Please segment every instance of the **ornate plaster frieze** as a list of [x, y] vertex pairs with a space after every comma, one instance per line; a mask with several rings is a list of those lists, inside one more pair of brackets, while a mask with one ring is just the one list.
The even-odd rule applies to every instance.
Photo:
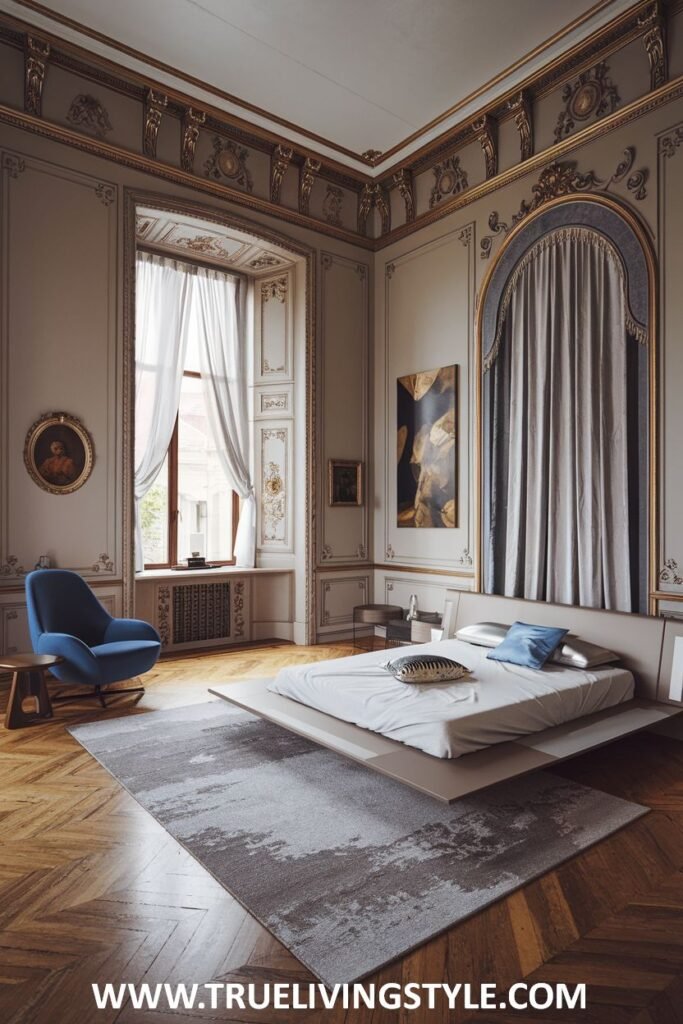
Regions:
[[666, 38], [666, 24], [660, 0], [657, 0], [638, 16], [638, 24], [643, 30], [643, 42], [648, 58], [650, 69], [650, 88], [654, 90], [665, 84], [668, 76], [668, 68]]
[[459, 194], [468, 188], [468, 176], [461, 166], [459, 156], [452, 156], [432, 168], [435, 179], [435, 182], [430, 193], [429, 206], [431, 210], [446, 197]]
[[473, 122], [472, 127], [476, 138], [480, 143], [485, 159], [485, 172], [486, 180], [495, 177], [498, 170], [498, 154], [496, 132], [496, 123], [490, 115], [484, 115]]
[[381, 230], [382, 236], [390, 231], [390, 206], [388, 196], [379, 182], [365, 184], [360, 194], [358, 209], [358, 222], [357, 227], [359, 234], [365, 236], [367, 232], [367, 220], [372, 209], [376, 208], [380, 214]]
[[306, 215], [310, 215], [310, 199], [311, 193], [315, 179], [321, 167], [321, 161], [307, 157], [300, 169], [299, 186], [299, 213]]
[[282, 183], [287, 169], [290, 163], [293, 153], [293, 148], [279, 143], [274, 149], [271, 158], [270, 191], [270, 199], [272, 203], [280, 203]]
[[28, 113], [40, 118], [42, 110], [42, 95], [48, 60], [50, 53], [50, 44], [46, 41], [29, 34], [26, 39], [25, 63], [24, 98], [24, 109]]
[[213, 136], [213, 152], [203, 165], [206, 176], [218, 181], [227, 179], [244, 188], [249, 192], [253, 191], [253, 180], [247, 164], [250, 151], [231, 140], [224, 139], [219, 136]]
[[327, 223], [338, 227], [342, 227], [342, 213], [344, 194], [342, 189], [337, 186], [330, 184], [326, 184], [326, 193], [322, 205], [322, 209], [323, 217]]
[[512, 113], [519, 136], [520, 144], [520, 160], [523, 161], [530, 158], [533, 154], [533, 126], [531, 101], [528, 92], [522, 91], [515, 97], [509, 101], [508, 108]]
[[603, 61], [591, 69], [580, 74], [574, 82], [566, 85], [562, 93], [563, 109], [558, 116], [554, 136], [555, 142], [559, 142], [573, 131], [578, 123], [583, 123], [592, 117], [599, 117], [606, 114], [611, 114], [617, 107], [620, 101], [616, 86], [608, 76], [609, 66]]
[[182, 121], [181, 138], [181, 169], [189, 173], [193, 173], [196, 148], [200, 131], [206, 120], [206, 113], [189, 107], [185, 111]]
[[67, 112], [66, 119], [69, 124], [78, 129], [99, 139], [104, 139], [113, 128], [107, 111], [98, 99], [90, 94], [81, 93], [74, 97]]
[[147, 92], [145, 101], [143, 131], [143, 151], [146, 156], [156, 158], [158, 134], [164, 112], [168, 104], [168, 99], [166, 95], [156, 92], [150, 88]]
[[408, 168], [400, 168], [393, 176], [393, 181], [399, 192], [404, 202], [406, 218], [406, 223], [412, 223], [415, 219], [416, 210], [415, 205], [414, 187], [413, 174]]

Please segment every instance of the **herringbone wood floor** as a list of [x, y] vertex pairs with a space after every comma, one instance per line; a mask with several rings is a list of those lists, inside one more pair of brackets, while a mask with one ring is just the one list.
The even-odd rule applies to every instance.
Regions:
[[211, 1019], [318, 1024], [394, 1024], [469, 1020], [494, 1024], [579, 1021], [590, 1024], [680, 1024], [683, 1013], [683, 743], [645, 734], [572, 761], [560, 769], [564, 775], [654, 808], [651, 814], [423, 947], [369, 981], [496, 982], [502, 987], [520, 979], [589, 983], [589, 1008], [586, 1012], [476, 1013], [360, 1011], [302, 1012], [188, 1012], [96, 1011], [91, 996], [91, 982], [309, 981], [309, 974], [65, 732], [65, 724], [172, 707], [207, 700], [207, 683], [272, 675], [282, 664], [347, 655], [349, 646], [303, 648], [275, 645], [165, 661], [146, 677], [147, 692], [137, 704], [125, 696], [105, 712], [88, 703], [58, 708], [54, 722], [0, 735], [0, 1020], [6, 1024], [100, 1024], [148, 1021], [165, 1024]]

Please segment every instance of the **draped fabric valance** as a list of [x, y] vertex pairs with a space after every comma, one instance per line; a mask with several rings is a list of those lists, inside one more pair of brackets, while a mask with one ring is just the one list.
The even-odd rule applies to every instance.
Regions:
[[521, 280], [535, 261], [550, 248], [563, 247], [566, 242], [571, 241], [579, 246], [588, 247], [600, 254], [611, 264], [612, 269], [618, 278], [623, 299], [624, 333], [633, 336], [640, 344], [647, 345], [648, 337], [646, 328], [637, 321], [629, 305], [626, 275], [622, 259], [612, 242], [597, 230], [585, 227], [572, 226], [557, 229], [543, 236], [529, 249], [516, 266], [509, 279], [503, 293], [498, 312], [496, 333], [489, 349], [484, 358], [484, 372], [488, 371], [495, 361], [499, 353], [513, 296]]

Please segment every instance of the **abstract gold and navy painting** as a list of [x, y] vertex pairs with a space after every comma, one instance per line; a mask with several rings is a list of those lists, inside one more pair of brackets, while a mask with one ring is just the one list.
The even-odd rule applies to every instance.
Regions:
[[401, 527], [424, 528], [454, 528], [457, 524], [457, 478], [456, 437], [457, 367], [453, 365], [400, 377], [397, 382], [397, 525]]

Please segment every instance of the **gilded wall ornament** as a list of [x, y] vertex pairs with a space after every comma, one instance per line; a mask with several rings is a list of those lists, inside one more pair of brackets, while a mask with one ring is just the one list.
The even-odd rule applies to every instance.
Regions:
[[590, 118], [612, 113], [620, 102], [617, 88], [608, 76], [609, 67], [605, 62], [601, 62], [591, 69], [579, 75], [575, 82], [565, 85], [562, 94], [562, 100], [566, 107], [559, 114], [554, 134], [555, 142], [559, 142], [573, 131], [577, 123], [582, 123]]
[[320, 170], [322, 161], [307, 157], [300, 169], [299, 182], [299, 193], [298, 200], [299, 212], [305, 215], [309, 215], [310, 209], [310, 198], [313, 185], [317, 174]]
[[278, 143], [273, 151], [271, 158], [270, 199], [272, 203], [279, 203], [283, 178], [291, 160], [293, 153], [293, 148]]
[[375, 149], [367, 149], [361, 154], [361, 158], [368, 163], [372, 164], [376, 163], [379, 158], [383, 152]]
[[447, 196], [459, 194], [468, 188], [468, 180], [466, 172], [461, 168], [459, 156], [452, 156], [432, 168], [435, 178], [435, 182], [430, 194], [429, 207], [433, 208]]
[[508, 108], [512, 113], [518, 131], [520, 142], [520, 161], [528, 160], [533, 154], [533, 128], [531, 103], [528, 93], [522, 91], [515, 97], [509, 101]]
[[97, 573], [102, 572], [113, 572], [114, 568], [114, 562], [106, 552], [100, 554], [97, 561], [93, 563], [91, 567], [92, 571]]
[[181, 169], [189, 173], [193, 173], [196, 148], [201, 126], [205, 123], [206, 117], [205, 112], [196, 110], [190, 107], [186, 109], [182, 121], [181, 150]]
[[664, 566], [660, 572], [659, 577], [660, 582], [679, 586], [683, 585], [683, 577], [677, 561], [672, 558], [664, 560]]
[[536, 184], [532, 186], [532, 197], [530, 201], [523, 200], [517, 212], [512, 217], [510, 224], [501, 221], [496, 210], [490, 214], [488, 224], [493, 234], [482, 238], [480, 244], [480, 256], [484, 259], [488, 258], [491, 252], [494, 235], [505, 234], [531, 212], [550, 200], [561, 196], [585, 193], [606, 192], [614, 185], [626, 180], [626, 187], [639, 201], [647, 197], [646, 183], [649, 177], [649, 171], [643, 167], [631, 173], [635, 161], [636, 151], [634, 147], [627, 147], [613, 174], [608, 179], [600, 179], [591, 171], [583, 173], [578, 171], [575, 162], [553, 163], [544, 168]]
[[249, 156], [249, 152], [246, 148], [239, 146], [231, 140], [224, 139], [219, 136], [213, 136], [213, 152], [204, 164], [205, 176], [218, 180], [226, 178], [245, 188], [250, 193], [253, 189], [253, 180], [246, 162]]
[[413, 173], [408, 169], [402, 168], [393, 174], [393, 181], [399, 192], [404, 202], [406, 217], [406, 223], [412, 223], [415, 219], [416, 210], [415, 206]]
[[471, 243], [472, 239], [473, 230], [471, 225], [468, 225], [459, 232], [458, 239], [462, 243], [464, 247], [468, 248]]
[[472, 127], [476, 138], [479, 142], [483, 151], [485, 160], [485, 165], [486, 179], [492, 178], [497, 174], [498, 162], [496, 131], [495, 121], [488, 115], [484, 115], [473, 123]]
[[143, 153], [152, 158], [156, 158], [158, 134], [164, 112], [167, 108], [168, 98], [163, 94], [156, 92], [150, 88], [147, 93], [145, 102], [143, 132]]
[[89, 94], [79, 94], [73, 99], [66, 116], [66, 120], [73, 126], [100, 139], [104, 138], [113, 129], [107, 112], [103, 105], [93, 96]]
[[358, 210], [358, 220], [357, 227], [359, 234], [365, 235], [367, 231], [367, 220], [371, 210], [375, 208], [379, 211], [381, 226], [381, 235], [387, 234], [390, 229], [390, 206], [387, 194], [379, 183], [365, 183], [360, 194]]
[[261, 291], [262, 301], [265, 302], [272, 298], [284, 304], [287, 293], [287, 277], [282, 277], [261, 283]]
[[[276, 462], [270, 461], [264, 466], [261, 502], [263, 521], [262, 541], [266, 543], [282, 541], [280, 526], [284, 521], [286, 513], [286, 502], [285, 487], [280, 467]], [[278, 434], [278, 440], [285, 441], [284, 431], [270, 433]]]
[[249, 267], [255, 270], [260, 270], [278, 266], [282, 264], [282, 260], [269, 253], [263, 253], [248, 262]]
[[11, 554], [6, 556], [5, 562], [0, 562], [0, 576], [21, 576], [26, 574], [26, 571], [22, 565], [20, 565], [17, 557]]
[[665, 84], [668, 76], [668, 67], [666, 43], [666, 23], [663, 14], [661, 2], [657, 1], [649, 6], [638, 16], [638, 26], [644, 29], [643, 42], [648, 58], [650, 69], [650, 88], [654, 90]]
[[342, 189], [332, 184], [327, 184], [326, 189], [326, 193], [322, 205], [322, 209], [323, 217], [327, 223], [339, 227], [343, 226], [341, 217], [344, 194]]
[[48, 59], [50, 52], [50, 43], [34, 36], [28, 35], [26, 41], [25, 61], [24, 106], [26, 112], [37, 117], [41, 117], [42, 99], [42, 94]]

